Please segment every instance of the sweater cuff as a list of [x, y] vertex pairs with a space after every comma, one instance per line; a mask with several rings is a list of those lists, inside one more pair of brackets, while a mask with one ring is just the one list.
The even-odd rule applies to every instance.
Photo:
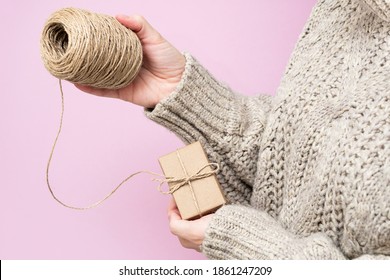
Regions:
[[301, 238], [287, 231], [274, 219], [265, 212], [238, 205], [228, 205], [221, 208], [216, 213], [207, 229], [204, 241], [202, 245], [202, 251], [209, 259], [263, 259], [267, 260], [274, 259], [346, 259], [340, 251], [326, 235], [322, 233], [317, 233], [310, 236]]
[[191, 55], [185, 53], [186, 63], [185, 69], [181, 81], [173, 93], [158, 103], [154, 109], [145, 109], [145, 113], [147, 117], [171, 130], [188, 143], [198, 140], [202, 136], [207, 139], [214, 138], [220, 139], [224, 133], [233, 133], [239, 130], [236, 124], [238, 123], [237, 119], [240, 114], [238, 112], [238, 105], [234, 101], [236, 97], [229, 88], [223, 85], [216, 80]]

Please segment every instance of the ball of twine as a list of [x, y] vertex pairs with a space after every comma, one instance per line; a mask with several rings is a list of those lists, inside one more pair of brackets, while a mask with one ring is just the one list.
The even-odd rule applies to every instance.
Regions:
[[46, 69], [55, 77], [75, 83], [101, 88], [115, 89], [122, 88], [130, 84], [137, 75], [140, 69], [142, 62], [142, 46], [136, 34], [119, 23], [115, 18], [111, 16], [93, 13], [85, 10], [74, 8], [66, 8], [53, 13], [46, 23], [43, 30], [41, 40], [41, 55]]

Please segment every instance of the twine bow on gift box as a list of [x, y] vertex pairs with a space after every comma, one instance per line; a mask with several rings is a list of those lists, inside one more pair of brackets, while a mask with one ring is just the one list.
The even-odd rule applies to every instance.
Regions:
[[[219, 165], [216, 163], [208, 163], [199, 168], [198, 171], [191, 175], [188, 171], [180, 154], [180, 150], [176, 150], [175, 154], [176, 154], [177, 159], [180, 164], [181, 169], [184, 174], [184, 176], [178, 178], [169, 176], [164, 179], [154, 179], [154, 181], [160, 182], [158, 189], [161, 193], [166, 194], [172, 194], [184, 186], [188, 186], [189, 191], [197, 213], [199, 217], [202, 217], [202, 211], [197, 197], [196, 196], [194, 188], [192, 184], [193, 181], [202, 179], [213, 175], [217, 173], [219, 169]], [[163, 191], [162, 187], [164, 183], [167, 183], [169, 187], [169, 191]]]
[[[179, 178], [169, 177], [165, 177], [165, 179], [153, 179], [153, 181], [155, 181], [160, 182], [160, 183], [157, 188], [161, 194], [172, 194], [178, 190], [182, 187], [186, 185], [189, 185], [191, 189], [192, 189], [191, 182], [197, 180], [201, 179], [206, 178], [215, 174], [219, 171], [219, 165], [216, 163], [210, 163], [199, 169], [195, 174], [191, 175], [188, 175], [186, 170], [183, 165], [183, 170], [186, 174], [185, 173], [185, 177]], [[161, 190], [164, 183], [166, 183], [170, 186], [168, 191]], [[208, 167], [214, 168], [210, 171], [202, 172]], [[182, 164], [182, 161], [179, 162]], [[192, 191], [194, 194], [193, 189]]]
[[[196, 197], [194, 189], [191, 182], [197, 180], [201, 179], [206, 178], [215, 174], [219, 171], [219, 165], [216, 163], [209, 163], [204, 166], [198, 170], [195, 174], [191, 175], [188, 174], [187, 170], [184, 165], [183, 161], [181, 159], [179, 151], [175, 151], [178, 158], [185, 176], [181, 178], [167, 177], [164, 179], [154, 179], [154, 181], [160, 182], [158, 189], [161, 193], [166, 194], [172, 194], [184, 186], [188, 185], [191, 193], [192, 199], [195, 205], [199, 217], [202, 217], [202, 212], [197, 198]], [[162, 187], [165, 182], [169, 185], [169, 190], [163, 192]], [[209, 171], [205, 171], [206, 168], [213, 168]]]

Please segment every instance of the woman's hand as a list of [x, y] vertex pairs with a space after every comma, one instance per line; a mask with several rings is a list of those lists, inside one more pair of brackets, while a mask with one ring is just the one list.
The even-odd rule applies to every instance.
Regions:
[[172, 233], [177, 236], [182, 246], [186, 248], [193, 249], [199, 252], [201, 251], [201, 246], [205, 236], [205, 232], [212, 218], [213, 214], [206, 215], [199, 219], [190, 221], [182, 220], [178, 209], [174, 200], [172, 199], [168, 207], [169, 226]]
[[136, 33], [141, 42], [144, 56], [143, 64], [138, 75], [132, 83], [124, 88], [116, 90], [103, 89], [99, 89], [87, 86], [79, 85], [75, 85], [81, 90], [85, 92], [100, 96], [118, 98], [148, 108], [153, 108], [159, 102], [173, 91], [179, 82], [185, 66], [185, 58], [180, 52], [167, 41], [141, 16], [127, 16], [121, 15], [116, 17], [119, 22]]

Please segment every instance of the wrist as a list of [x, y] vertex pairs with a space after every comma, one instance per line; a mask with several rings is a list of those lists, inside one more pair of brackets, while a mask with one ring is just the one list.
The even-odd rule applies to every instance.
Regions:
[[154, 103], [153, 107], [177, 91], [178, 88], [181, 83], [186, 67], [186, 59], [184, 55], [185, 54], [180, 54], [180, 59], [179, 57], [178, 64], [179, 66], [174, 69], [170, 70], [167, 70], [171, 73], [169, 73], [169, 77], [165, 79], [165, 83], [161, 86], [161, 90], [157, 93], [157, 97]]

